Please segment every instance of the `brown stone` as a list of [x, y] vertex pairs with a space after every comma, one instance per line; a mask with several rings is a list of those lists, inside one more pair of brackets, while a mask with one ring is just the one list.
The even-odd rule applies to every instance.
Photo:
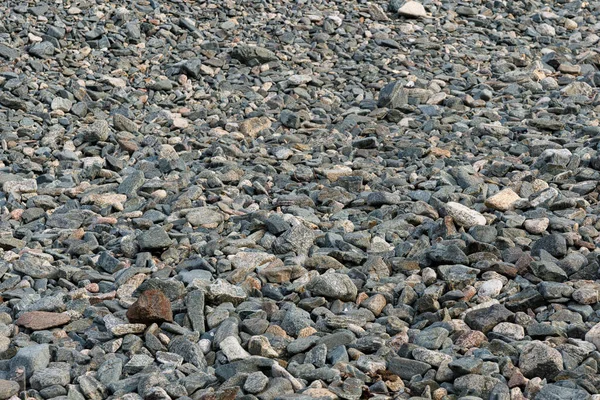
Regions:
[[70, 321], [70, 316], [66, 314], [50, 312], [36, 311], [26, 312], [20, 316], [16, 323], [19, 325], [32, 330], [43, 330], [63, 325]]
[[459, 336], [455, 342], [455, 345], [461, 348], [465, 349], [469, 349], [475, 347], [480, 347], [483, 343], [487, 341], [486, 335], [479, 331], [469, 331]]
[[239, 128], [240, 132], [244, 134], [253, 138], [257, 137], [260, 132], [271, 127], [271, 121], [266, 117], [255, 117], [247, 119], [239, 124]]
[[157, 289], [151, 289], [143, 292], [135, 303], [130, 306], [127, 312], [127, 317], [130, 323], [135, 323], [150, 324], [154, 323], [171, 322], [173, 321], [173, 316], [170, 302], [163, 292]]

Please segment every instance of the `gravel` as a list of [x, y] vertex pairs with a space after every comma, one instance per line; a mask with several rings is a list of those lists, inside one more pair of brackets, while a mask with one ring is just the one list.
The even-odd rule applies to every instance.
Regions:
[[0, 399], [240, 399], [249, 400], [346, 399], [518, 400], [599, 399], [598, 361], [600, 357], [600, 225], [599, 24], [600, 6], [597, 2], [528, 0], [484, 2], [380, 0], [223, 2], [219, 1], [118, 0], [107, 2], [16, 2], [0, 4], [0, 208]]

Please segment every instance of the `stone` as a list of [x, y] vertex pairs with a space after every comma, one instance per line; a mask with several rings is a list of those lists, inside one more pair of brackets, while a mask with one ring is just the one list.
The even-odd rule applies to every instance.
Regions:
[[493, 210], [506, 211], [513, 209], [515, 204], [522, 198], [510, 188], [506, 188], [494, 195], [485, 200], [485, 205]]
[[263, 373], [258, 371], [249, 374], [245, 381], [243, 389], [247, 392], [252, 394], [256, 394], [262, 392], [266, 387], [270, 379]]
[[347, 275], [336, 273], [328, 273], [312, 279], [306, 287], [314, 294], [312, 295], [323, 296], [344, 301], [355, 301], [357, 294], [357, 287]]
[[538, 218], [534, 219], [525, 220], [524, 225], [525, 229], [530, 233], [535, 234], [540, 234], [546, 231], [549, 225], [550, 221], [548, 218]]
[[524, 376], [528, 378], [532, 378], [538, 376], [544, 376], [551, 377], [563, 370], [563, 359], [559, 351], [540, 341], [532, 341], [522, 348], [519, 358], [519, 367]]
[[208, 286], [206, 292], [206, 296], [208, 300], [214, 303], [219, 304], [225, 302], [230, 302], [234, 304], [238, 304], [245, 300], [247, 296], [243, 289], [238, 286], [233, 285], [219, 278], [216, 282]]
[[565, 256], [567, 252], [567, 245], [566, 240], [562, 234], [554, 233], [549, 235], [545, 236], [538, 240], [534, 243], [531, 249], [531, 254], [534, 256], [539, 256], [542, 250], [546, 251], [553, 256], [557, 258], [561, 258]]
[[422, 18], [427, 16], [425, 9], [422, 4], [416, 1], [408, 1], [397, 10], [399, 15], [411, 18]]
[[458, 224], [466, 228], [470, 228], [474, 226], [487, 224], [485, 217], [478, 212], [467, 207], [459, 203], [454, 202], [450, 202], [445, 205], [445, 209], [448, 215]]
[[19, 349], [14, 357], [11, 358], [10, 363], [10, 367], [11, 373], [15, 374], [18, 369], [24, 369], [24, 372], [28, 378], [32, 376], [34, 372], [41, 370], [47, 367], [50, 361], [50, 352], [48, 344], [41, 344], [37, 345], [32, 345]]
[[596, 346], [597, 349], [600, 350], [600, 323], [596, 323], [585, 335], [585, 339], [586, 341], [591, 343]]
[[63, 367], [59, 367], [47, 368], [39, 370], [34, 372], [31, 378], [31, 386], [35, 389], [39, 391], [43, 389], [54, 385], [65, 386], [69, 384], [70, 380], [70, 369], [68, 364]]
[[171, 308], [171, 304], [169, 300], [162, 291], [154, 289], [143, 291], [136, 301], [129, 308], [127, 312], [127, 318], [132, 323], [139, 323], [146, 324], [168, 322], [173, 322], [173, 314]]
[[142, 250], [159, 250], [164, 249], [170, 246], [172, 242], [169, 236], [165, 230], [161, 227], [154, 227], [141, 234], [138, 238], [139, 245]]
[[30, 311], [22, 314], [18, 319], [16, 324], [32, 330], [43, 330], [67, 324], [71, 319], [68, 314], [40, 311]]
[[266, 117], [254, 117], [256, 118], [251, 118], [242, 122], [239, 128], [241, 133], [248, 136], [252, 138], [256, 138], [260, 132], [270, 128], [271, 126], [271, 121]]
[[221, 350], [230, 362], [231, 362], [243, 359], [250, 357], [250, 354], [246, 351], [243, 348], [238, 341], [234, 336], [228, 336], [218, 344]]
[[473, 329], [486, 333], [493, 329], [497, 325], [502, 322], [505, 322], [515, 315], [504, 306], [500, 304], [495, 304], [486, 308], [482, 308], [468, 312], [465, 316], [465, 322]]
[[388, 362], [388, 370], [392, 373], [397, 375], [403, 379], [410, 380], [416, 375], [424, 375], [432, 367], [428, 364], [423, 362], [399, 357], [392, 357]]
[[0, 399], [9, 399], [18, 394], [20, 389], [19, 383], [14, 381], [8, 380], [0, 379]]

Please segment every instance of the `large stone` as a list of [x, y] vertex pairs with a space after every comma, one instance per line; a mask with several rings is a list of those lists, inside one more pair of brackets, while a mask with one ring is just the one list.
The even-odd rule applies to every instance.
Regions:
[[250, 357], [250, 355], [241, 345], [237, 339], [233, 336], [228, 336], [219, 343], [219, 346], [227, 358], [229, 362], [231, 362], [243, 359]]
[[407, 104], [408, 102], [408, 92], [404, 90], [401, 82], [397, 81], [392, 81], [385, 86], [380, 90], [378, 102], [378, 107], [398, 108]]
[[266, 117], [254, 117], [246, 120], [239, 124], [239, 128], [240, 132], [252, 138], [256, 138], [260, 132], [271, 127], [271, 121]]
[[169, 247], [172, 243], [170, 238], [166, 231], [162, 227], [153, 227], [147, 231], [143, 232], [138, 238], [139, 245], [142, 250], [161, 250]]
[[515, 203], [521, 199], [519, 195], [509, 188], [507, 188], [490, 197], [485, 201], [485, 205], [490, 208], [496, 210], [502, 211], [506, 211], [512, 209]]
[[247, 297], [247, 295], [242, 288], [231, 284], [225, 280], [219, 279], [214, 283], [207, 287], [206, 296], [210, 302], [214, 304], [218, 304], [226, 302], [230, 302], [236, 305], [244, 301]]
[[71, 319], [68, 314], [39, 311], [33, 311], [24, 313], [20, 316], [16, 323], [19, 325], [32, 330], [43, 330], [67, 324]]
[[479, 225], [486, 225], [487, 222], [484, 216], [478, 212], [467, 207], [459, 203], [453, 202], [449, 202], [445, 205], [445, 209], [448, 215], [459, 225], [469, 228]]
[[465, 322], [473, 329], [486, 333], [494, 328], [498, 323], [505, 322], [515, 315], [501, 304], [496, 304], [489, 307], [475, 310], [468, 312], [465, 316]]
[[540, 341], [533, 341], [522, 348], [519, 360], [519, 367], [524, 376], [528, 378], [543, 377], [551, 378], [559, 372], [563, 370], [563, 359], [561, 353], [557, 350]]
[[564, 257], [567, 253], [567, 245], [565, 237], [563, 235], [555, 233], [545, 236], [534, 243], [531, 249], [531, 256], [539, 256], [541, 251], [544, 250], [546, 251], [556, 258], [560, 258]]
[[216, 228], [224, 219], [223, 214], [217, 210], [209, 207], [200, 207], [195, 209], [194, 209], [186, 214], [186, 219], [191, 225], [196, 227], [201, 226], [205, 228]]
[[48, 344], [40, 344], [38, 345], [31, 345], [20, 349], [14, 357], [10, 361], [10, 370], [12, 374], [18, 375], [17, 370], [23, 368], [27, 377], [30, 377], [35, 372], [43, 369], [47, 367], [50, 361], [50, 352]]
[[422, 375], [432, 367], [428, 364], [420, 361], [405, 358], [397, 357], [392, 357], [388, 362], [388, 369], [390, 372], [399, 376], [403, 379], [410, 380], [416, 375]]
[[59, 367], [47, 368], [34, 372], [31, 378], [31, 385], [34, 389], [39, 390], [55, 385], [64, 386], [70, 383], [70, 367], [68, 364], [64, 364], [64, 367]]
[[399, 15], [411, 18], [421, 18], [427, 16], [425, 9], [422, 4], [416, 1], [408, 1], [397, 10]]
[[4, 400], [12, 397], [18, 394], [20, 388], [19, 383], [14, 381], [8, 380], [0, 379], [0, 399]]
[[269, 50], [263, 47], [255, 46], [242, 45], [238, 45], [233, 49], [232, 54], [232, 58], [239, 60], [239, 61], [253, 65], [260, 63], [264, 63], [272, 61], [276, 61], [279, 59], [276, 54]]
[[326, 273], [326, 274], [313, 278], [307, 286], [313, 295], [322, 296], [335, 299], [339, 299], [345, 301], [355, 301], [357, 294], [357, 288], [353, 281], [346, 275], [337, 273]]
[[13, 381], [8, 381], [4, 379], [0, 379], [0, 399], [4, 400], [5, 399], [9, 399], [16, 395], [19, 391], [20, 386], [17, 382]]
[[543, 386], [539, 392], [535, 395], [535, 400], [585, 400], [596, 399], [593, 397], [583, 389], [561, 386], [554, 384], [548, 384]]
[[168, 322], [173, 322], [173, 316], [171, 308], [171, 304], [169, 300], [162, 291], [155, 289], [143, 291], [135, 303], [130, 306], [127, 312], [127, 318], [132, 323], [141, 323], [146, 324]]
[[456, 265], [441, 265], [437, 268], [442, 279], [448, 284], [451, 289], [456, 289], [460, 290], [465, 288], [466, 286], [471, 285], [476, 281], [479, 270], [458, 264]]
[[595, 345], [599, 352], [600, 350], [600, 323], [598, 323], [592, 327], [585, 335], [585, 340]]

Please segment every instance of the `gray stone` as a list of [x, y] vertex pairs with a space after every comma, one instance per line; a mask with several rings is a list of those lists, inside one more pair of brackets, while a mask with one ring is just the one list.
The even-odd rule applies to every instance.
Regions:
[[559, 351], [540, 341], [534, 341], [524, 346], [519, 357], [519, 367], [524, 376], [530, 378], [538, 376], [552, 377], [563, 370], [563, 359]]
[[244, 384], [243, 389], [247, 392], [252, 394], [256, 394], [262, 392], [266, 387], [270, 379], [263, 373], [258, 371], [248, 375]]
[[39, 391], [43, 389], [54, 385], [65, 386], [70, 383], [70, 366], [66, 363], [65, 366], [60, 368], [55, 367], [47, 368], [35, 371], [32, 376], [30, 381], [33, 388]]
[[15, 374], [17, 370], [23, 368], [27, 377], [31, 377], [34, 372], [41, 370], [47, 367], [50, 361], [50, 352], [48, 344], [41, 344], [37, 345], [32, 345], [19, 349], [15, 356], [10, 361], [10, 370], [12, 374]]
[[165, 230], [161, 227], [156, 226], [142, 233], [138, 238], [139, 245], [142, 250], [161, 250], [171, 246], [172, 242], [169, 236]]
[[313, 278], [307, 286], [308, 289], [315, 295], [320, 296], [324, 296], [329, 298], [338, 299], [345, 301], [354, 301], [357, 295], [357, 287], [347, 275], [336, 273], [326, 273], [326, 274]]
[[541, 251], [544, 250], [551, 254], [553, 257], [561, 258], [565, 256], [567, 252], [567, 247], [566, 240], [563, 235], [557, 234], [552, 234], [543, 237], [535, 242], [532, 247], [531, 252], [532, 256], [539, 256]]
[[468, 312], [465, 317], [465, 322], [473, 329], [486, 333], [493, 329], [498, 323], [505, 322], [514, 316], [514, 313], [509, 310], [503, 305], [499, 304], [496, 304], [489, 307], [475, 310]]
[[424, 375], [431, 367], [430, 365], [423, 362], [418, 361], [399, 357], [391, 357], [388, 362], [388, 370], [393, 373], [399, 376], [403, 379], [410, 380], [416, 375]]

